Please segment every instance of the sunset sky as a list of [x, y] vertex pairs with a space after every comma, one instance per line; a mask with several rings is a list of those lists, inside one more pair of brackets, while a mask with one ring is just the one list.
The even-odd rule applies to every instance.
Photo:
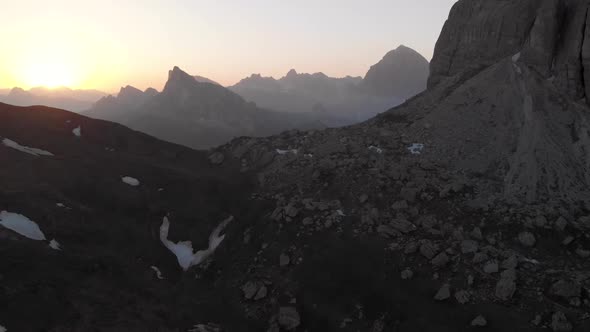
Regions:
[[143, 89], [149, 87], [162, 88], [169, 69], [176, 65], [192, 74], [208, 77], [228, 86], [253, 73], [281, 78], [291, 67], [300, 72], [323, 72], [331, 76], [363, 76], [371, 65], [380, 60], [385, 53], [401, 44], [414, 48], [430, 60], [436, 40], [454, 0], [310, 0], [288, 1], [266, 0], [69, 0], [22, 0], [16, 1], [0, 0], [0, 19], [2, 23], [0, 51], [0, 88], [66, 85], [75, 88], [93, 88], [110, 92], [118, 90], [120, 86], [130, 84]]

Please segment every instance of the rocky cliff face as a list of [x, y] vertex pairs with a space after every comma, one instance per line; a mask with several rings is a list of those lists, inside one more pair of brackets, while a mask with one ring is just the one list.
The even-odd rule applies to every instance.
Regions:
[[545, 1], [527, 0], [503, 1], [499, 3], [490, 1], [478, 0], [466, 1], [458, 1], [453, 8], [437, 43], [433, 60], [431, 64], [431, 75], [429, 79], [429, 87], [433, 87], [441, 81], [467, 71], [481, 69], [509, 56], [521, 53], [523, 63], [529, 65], [546, 78], [555, 77], [555, 85], [562, 91], [572, 97], [578, 99], [590, 96], [590, 70], [590, 34], [588, 9], [590, 5], [586, 0], [549, 0]]

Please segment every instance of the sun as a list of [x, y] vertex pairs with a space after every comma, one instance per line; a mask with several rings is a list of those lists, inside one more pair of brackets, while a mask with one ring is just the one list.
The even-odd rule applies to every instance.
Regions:
[[66, 87], [73, 87], [76, 83], [76, 76], [74, 70], [67, 63], [58, 61], [41, 61], [33, 63], [27, 64], [24, 69], [22, 80], [25, 84], [31, 87], [39, 87], [41, 86], [49, 88], [54, 88], [63, 86]]

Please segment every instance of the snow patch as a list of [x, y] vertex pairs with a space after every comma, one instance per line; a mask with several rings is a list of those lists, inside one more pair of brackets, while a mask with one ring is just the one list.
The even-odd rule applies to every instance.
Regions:
[[1, 211], [0, 214], [0, 225], [1, 225], [20, 234], [21, 235], [34, 240], [46, 240], [45, 236], [36, 223], [32, 221], [28, 218], [22, 215], [5, 211]]
[[379, 154], [382, 154], [383, 153], [383, 149], [382, 149], [378, 147], [370, 145], [368, 149], [371, 151], [375, 152]]
[[407, 149], [410, 153], [414, 155], [418, 155], [421, 154], [421, 153], [424, 148], [424, 144], [418, 143], [414, 143], [407, 148]]
[[7, 330], [4, 326], [0, 325], [0, 332], [7, 332]]
[[339, 209], [340, 210], [336, 210], [336, 212], [338, 216], [344, 217], [346, 216], [343, 211]]
[[61, 250], [61, 245], [54, 239], [52, 239], [49, 244], [49, 247], [55, 250], [61, 251], [62, 249]]
[[72, 130], [72, 133], [77, 137], [81, 137], [81, 126], [78, 126], [78, 127]]
[[233, 219], [233, 215], [218, 225], [209, 236], [209, 247], [206, 249], [198, 251], [194, 253], [191, 241], [183, 241], [176, 243], [168, 240], [168, 236], [170, 223], [167, 217], [163, 217], [163, 222], [160, 228], [160, 239], [166, 248], [176, 255], [179, 264], [185, 272], [192, 266], [198, 265], [214, 253], [214, 252], [224, 239], [226, 235], [219, 235]]
[[159, 280], [163, 280], [165, 279], [162, 274], [159, 268], [155, 266], [150, 266], [151, 269], [155, 271], [156, 275], [156, 276]]
[[139, 186], [140, 182], [140, 181], [135, 178], [127, 176], [123, 177], [122, 178], [122, 182], [123, 182], [131, 186]]
[[30, 154], [36, 156], [52, 156], [54, 155], [50, 152], [43, 150], [20, 145], [16, 142], [6, 138], [2, 140], [3, 145], [7, 147], [15, 149], [25, 153]]
[[276, 149], [276, 152], [280, 155], [284, 155], [292, 153], [293, 154], [298, 154], [298, 150], [296, 149], [284, 150], [280, 149]]
[[512, 56], [512, 60], [514, 63], [518, 62], [519, 58], [520, 59], [521, 54], [520, 52]]

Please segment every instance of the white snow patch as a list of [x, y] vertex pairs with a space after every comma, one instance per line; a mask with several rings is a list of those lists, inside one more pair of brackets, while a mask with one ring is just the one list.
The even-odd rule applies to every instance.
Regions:
[[2, 140], [3, 145], [20, 151], [26, 153], [36, 156], [52, 156], [54, 155], [50, 152], [43, 150], [20, 145], [16, 142], [6, 138]]
[[155, 266], [150, 266], [151, 269], [155, 271], [156, 275], [156, 276], [159, 280], [163, 280], [165, 279], [162, 274], [159, 268]]
[[284, 150], [280, 149], [276, 149], [276, 152], [280, 155], [285, 155], [290, 153], [294, 154], [298, 154], [298, 150], [296, 149]]
[[521, 54], [520, 52], [512, 56], [512, 60], [515, 64], [520, 58]]
[[59, 250], [58, 251], [62, 250], [61, 247], [61, 245], [54, 239], [52, 239], [49, 244], [49, 247], [55, 250]]
[[72, 130], [72, 133], [77, 137], [81, 137], [81, 126], [78, 126], [78, 127]]
[[336, 212], [338, 216], [344, 217], [346, 216], [343, 211], [339, 209], [340, 210], [336, 210]]
[[371, 151], [375, 152], [379, 154], [382, 154], [383, 153], [383, 149], [382, 149], [378, 147], [370, 145], [368, 149]]
[[21, 235], [34, 240], [46, 240], [45, 236], [36, 223], [32, 221], [28, 218], [22, 215], [5, 211], [1, 211], [0, 214], [0, 225], [1, 225], [18, 233]]
[[4, 326], [0, 325], [0, 332], [7, 332], [7, 330]]
[[191, 241], [183, 241], [176, 243], [168, 240], [168, 236], [170, 223], [167, 217], [163, 217], [163, 222], [160, 228], [160, 239], [166, 248], [176, 255], [179, 264], [185, 272], [187, 270], [192, 266], [197, 265], [214, 253], [214, 252], [224, 239], [226, 235], [219, 235], [229, 223], [233, 220], [233, 216], [231, 216], [218, 225], [209, 236], [209, 247], [206, 249], [198, 251], [194, 253]]
[[123, 177], [122, 178], [122, 182], [123, 182], [131, 186], [139, 186], [140, 182], [140, 181], [135, 178], [127, 176]]
[[66, 206], [62, 203], [56, 203], [56, 206], [62, 208], [66, 208]]
[[313, 154], [305, 154], [304, 157], [307, 158], [313, 158]]
[[421, 153], [424, 148], [424, 144], [418, 143], [414, 143], [407, 148], [410, 153], [416, 155], [421, 154]]

